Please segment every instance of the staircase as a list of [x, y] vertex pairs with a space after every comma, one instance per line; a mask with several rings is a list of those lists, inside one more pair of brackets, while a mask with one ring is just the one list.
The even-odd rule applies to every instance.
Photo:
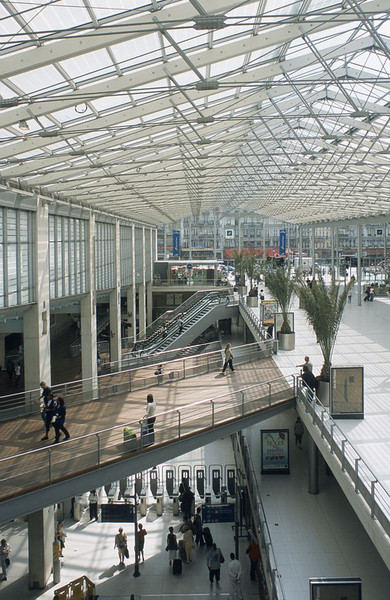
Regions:
[[[167, 350], [189, 346], [192, 341], [218, 320], [233, 316], [237, 313], [237, 307], [228, 291], [197, 292], [173, 311], [162, 315], [146, 330], [149, 334], [147, 338], [138, 342], [133, 350], [148, 354], [153, 353], [159, 353]], [[183, 331], [179, 333], [178, 317], [183, 319]], [[225, 304], [229, 297], [229, 305]]]

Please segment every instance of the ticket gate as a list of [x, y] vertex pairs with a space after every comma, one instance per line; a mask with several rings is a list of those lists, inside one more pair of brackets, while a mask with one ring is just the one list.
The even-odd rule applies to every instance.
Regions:
[[236, 497], [236, 471], [235, 467], [225, 466], [226, 471], [226, 475], [225, 479], [229, 495], [233, 498]]
[[222, 466], [220, 465], [210, 465], [211, 477], [211, 486], [215, 496], [219, 498], [221, 492], [222, 476]]
[[135, 492], [139, 497], [142, 487], [143, 489], [143, 477], [142, 473], [137, 473], [135, 477]]
[[158, 475], [157, 470], [153, 469], [149, 472], [149, 478], [150, 490], [154, 498], [158, 497], [157, 496], [158, 482]]
[[165, 471], [165, 485], [166, 491], [169, 497], [169, 498], [173, 498], [175, 481], [174, 470], [173, 468], [166, 468]]
[[185, 487], [191, 487], [191, 467], [187, 466], [179, 466], [179, 476], [180, 482], [182, 482], [183, 483]]
[[197, 491], [199, 496], [203, 499], [205, 494], [206, 480], [205, 471], [205, 467], [199, 466], [195, 466], [195, 470], [196, 488]]

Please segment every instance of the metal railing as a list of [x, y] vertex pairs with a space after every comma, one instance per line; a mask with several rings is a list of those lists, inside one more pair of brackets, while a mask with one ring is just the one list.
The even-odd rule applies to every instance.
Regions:
[[[69, 347], [70, 351], [70, 355], [73, 357], [79, 356], [81, 353], [81, 339], [80, 337], [75, 340], [75, 341], [71, 343]], [[97, 334], [101, 333], [110, 323], [110, 317], [111, 316], [107, 315], [98, 321], [97, 326]]]
[[[157, 355], [151, 365], [144, 366], [99, 376], [98, 377], [64, 383], [52, 387], [54, 395], [61, 395], [64, 399], [67, 406], [88, 402], [151, 387], [173, 381], [177, 381], [221, 369], [222, 361], [221, 351], [219, 350], [188, 357], [178, 358], [163, 363]], [[6, 396], [0, 397], [0, 422], [33, 414], [38, 414], [40, 409], [38, 400], [43, 390], [39, 388]], [[234, 348], [235, 363], [240, 364], [272, 356], [272, 341], [263, 341]], [[162, 364], [162, 372], [156, 369]]]
[[373, 519], [377, 519], [387, 535], [390, 535], [390, 496], [374, 474], [350, 442], [346, 439], [345, 435], [333, 420], [329, 413], [311, 390], [307, 389], [301, 379], [297, 378], [297, 399], [304, 404], [306, 412], [310, 414], [313, 425], [319, 429], [321, 437], [328, 445], [331, 453], [337, 457], [343, 472], [347, 474], [354, 484], [355, 490], [364, 500]]
[[243, 468], [249, 493], [249, 498], [252, 509], [252, 516], [256, 523], [257, 539], [260, 543], [262, 560], [267, 588], [269, 596], [272, 600], [284, 600], [286, 596], [284, 591], [275, 551], [272, 544], [272, 540], [264, 508], [260, 494], [260, 487], [257, 479], [256, 470], [254, 467], [248, 445], [242, 432], [238, 432], [234, 438], [234, 446], [236, 450], [241, 458]]
[[239, 297], [239, 303], [240, 309], [244, 312], [248, 319], [259, 334], [262, 340], [273, 339], [268, 337], [265, 329], [261, 321], [250, 308], [246, 305], [244, 297]]
[[[157, 413], [152, 441], [144, 419], [138, 419], [75, 438], [62, 443], [0, 459], [0, 500], [45, 487], [58, 482], [101, 467], [125, 458], [148, 451], [152, 442], [156, 444], [174, 443], [186, 437], [214, 429], [226, 423], [255, 413], [295, 397], [295, 381], [293, 375], [285, 377], [280, 377], [270, 381], [252, 385], [242, 389]], [[124, 426], [134, 433], [133, 439], [124, 440]]]

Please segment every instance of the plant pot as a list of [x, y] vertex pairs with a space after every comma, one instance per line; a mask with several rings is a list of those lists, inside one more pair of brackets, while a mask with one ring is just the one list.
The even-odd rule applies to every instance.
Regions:
[[317, 396], [320, 401], [325, 407], [329, 407], [330, 386], [330, 382], [320, 380], [319, 382], [319, 386]]
[[247, 296], [246, 301], [248, 307], [258, 307], [258, 297], [256, 296]]
[[277, 337], [279, 342], [278, 345], [279, 350], [294, 350], [295, 348], [295, 332], [287, 333], [283, 333], [279, 332], [277, 332]]

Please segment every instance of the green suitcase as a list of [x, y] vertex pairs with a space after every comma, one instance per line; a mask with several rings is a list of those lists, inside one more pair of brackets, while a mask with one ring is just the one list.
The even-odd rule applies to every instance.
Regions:
[[123, 438], [125, 445], [126, 452], [127, 451], [131, 451], [137, 449], [137, 438], [135, 433], [130, 427], [126, 426], [125, 425], [123, 432]]

